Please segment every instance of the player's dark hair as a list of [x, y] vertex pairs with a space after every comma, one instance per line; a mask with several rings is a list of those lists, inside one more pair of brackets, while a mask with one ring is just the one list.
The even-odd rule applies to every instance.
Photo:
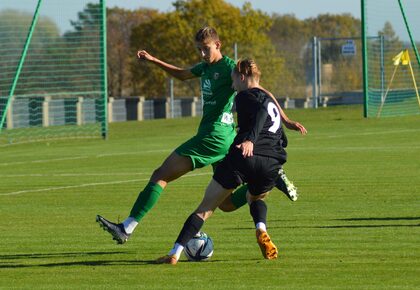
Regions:
[[245, 58], [246, 59], [239, 59], [234, 69], [234, 73], [242, 74], [248, 77], [251, 77], [255, 79], [259, 79], [261, 74], [261, 73], [256, 63], [253, 59], [249, 59]]
[[202, 42], [208, 39], [210, 39], [214, 41], [219, 41], [219, 37], [216, 31], [213, 27], [211, 27], [207, 26], [202, 28], [196, 33], [195, 37], [195, 41], [198, 42]]

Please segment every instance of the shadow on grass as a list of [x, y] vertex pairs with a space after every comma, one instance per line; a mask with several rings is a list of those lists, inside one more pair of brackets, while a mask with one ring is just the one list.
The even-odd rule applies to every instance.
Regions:
[[[0, 264], [0, 269], [8, 269], [29, 268], [44, 267], [49, 268], [60, 267], [83, 266], [95, 266], [93, 267], [102, 266], [133, 266], [150, 265], [154, 265], [158, 266], [163, 265], [165, 266], [165, 264], [156, 264], [155, 260], [96, 260], [94, 261], [83, 261], [61, 262], [56, 263], [36, 264]], [[199, 262], [193, 262], [182, 260], [177, 263], [179, 264], [190, 263], [199, 264]], [[212, 263], [223, 262], [223, 260], [211, 260], [202, 263]]]
[[93, 261], [83, 261], [61, 262], [56, 263], [36, 264], [10, 264], [0, 265], [0, 269], [26, 268], [45, 267], [49, 268], [56, 267], [84, 266], [109, 266], [132, 265], [143, 265], [154, 264], [154, 260], [97, 260]]
[[40, 259], [51, 258], [64, 257], [62, 258], [69, 257], [91, 256], [104, 255], [126, 254], [131, 252], [123, 251], [115, 251], [113, 252], [76, 252], [54, 253], [38, 253], [16, 254], [12, 254], [0, 255], [0, 261], [4, 260], [25, 259]]
[[[15, 268], [45, 267], [73, 266], [75, 265], [98, 266], [115, 264], [115, 262], [107, 260], [87, 261], [66, 262], [56, 263], [43, 263], [33, 264], [29, 262], [24, 264], [20, 264], [14, 263], [9, 260], [24, 260], [29, 261], [35, 259], [49, 259], [72, 258], [83, 258], [89, 259], [89, 257], [98, 256], [104, 256], [126, 254], [130, 254], [130, 251], [116, 251], [110, 252], [98, 251], [93, 252], [74, 252], [52, 253], [38, 253], [16, 254], [10, 254], [0, 255], [0, 269]], [[139, 263], [146, 263], [149, 261], [137, 261]], [[136, 262], [136, 261], [131, 261], [131, 263]], [[130, 265], [129, 261], [123, 261], [129, 263]]]
[[[320, 229], [341, 228], [377, 228], [398, 227], [420, 227], [420, 224], [410, 224], [412, 225], [404, 224], [380, 224], [378, 225], [336, 225], [314, 226], [304, 226], [300, 225], [288, 226], [281, 226], [271, 225], [270, 224], [269, 229]], [[225, 228], [225, 230], [255, 230], [255, 228], [247, 227], [237, 227], [233, 228]]]
[[[378, 228], [401, 227], [419, 227], [420, 224], [397, 224], [356, 224], [336, 225], [316, 226], [312, 228]], [[332, 219], [335, 221], [350, 221], [348, 222], [357, 221], [413, 221], [420, 220], [420, 217], [368, 217], [364, 218], [350, 218]]]
[[367, 218], [348, 218], [336, 219], [334, 220], [351, 221], [386, 221], [407, 220], [420, 220], [420, 217], [369, 217]]
[[[292, 225], [277, 225], [283, 223], [290, 224], [291, 220], [276, 219], [278, 220], [270, 220], [269, 223], [270, 223], [269, 228], [274, 228], [279, 229], [283, 228], [310, 229], [350, 228], [379, 228], [402, 227], [420, 227], [420, 224], [404, 224], [400, 223], [384, 224], [354, 224], [332, 225], [300, 225], [306, 221], [293, 221], [300, 224]], [[347, 218], [333, 219], [329, 221], [355, 222], [359, 221], [415, 221], [419, 220], [420, 222], [420, 217], [368, 217], [364, 218]], [[224, 229], [226, 230], [252, 230], [254, 229], [251, 225], [246, 227], [230, 227]], [[320, 224], [327, 222], [324, 220], [319, 220]]]
[[325, 226], [305, 227], [303, 228], [378, 228], [397, 227], [420, 227], [420, 224], [414, 224], [410, 225], [406, 224], [382, 224], [378, 225], [337, 225]]

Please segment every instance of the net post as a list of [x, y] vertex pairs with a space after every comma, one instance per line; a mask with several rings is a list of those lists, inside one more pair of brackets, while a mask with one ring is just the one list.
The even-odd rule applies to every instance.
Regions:
[[103, 139], [107, 139], [108, 135], [108, 120], [107, 99], [108, 95], [107, 82], [107, 55], [106, 42], [107, 44], [106, 36], [107, 32], [106, 27], [106, 0], [100, 0], [102, 21], [101, 26], [101, 40], [100, 42], [102, 58], [101, 56], [102, 77], [102, 81], [103, 103], [103, 111], [104, 109], [101, 125], [101, 134]]
[[366, 22], [365, 24], [366, 18], [366, 11], [365, 0], [361, 0], [361, 21], [362, 43], [362, 48], [363, 70], [363, 87], [364, 105], [364, 109], [363, 114], [366, 119], [368, 116], [368, 96], [369, 98], [368, 91], [368, 73], [367, 52], [367, 45], [366, 26]]
[[420, 65], [420, 58], [419, 53], [417, 49], [416, 45], [412, 36], [411, 30], [406, 17], [403, 5], [402, 6], [401, 0], [398, 0], [399, 5], [407, 31], [413, 48], [419, 67]]

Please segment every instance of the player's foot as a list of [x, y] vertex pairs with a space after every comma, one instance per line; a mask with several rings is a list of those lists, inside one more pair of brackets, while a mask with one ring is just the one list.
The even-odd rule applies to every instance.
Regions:
[[167, 255], [160, 257], [157, 259], [155, 261], [156, 264], [169, 264], [173, 265], [177, 264], [178, 261], [175, 255]]
[[103, 229], [111, 234], [113, 238], [113, 240], [116, 240], [118, 244], [123, 244], [128, 240], [131, 235], [131, 234], [126, 233], [123, 224], [117, 224], [109, 221], [99, 215], [96, 215], [96, 220]]
[[287, 177], [282, 167], [279, 171], [279, 177], [276, 182], [276, 187], [280, 190], [292, 201], [296, 201], [298, 198], [297, 188]]
[[278, 255], [278, 251], [276, 246], [275, 245], [271, 240], [267, 232], [257, 229], [256, 233], [257, 241], [260, 247], [262, 254], [263, 255], [265, 259], [276, 259]]

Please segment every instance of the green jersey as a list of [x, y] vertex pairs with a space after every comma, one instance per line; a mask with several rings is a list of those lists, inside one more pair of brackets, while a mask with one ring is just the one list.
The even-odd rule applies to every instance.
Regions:
[[203, 62], [198, 64], [191, 68], [191, 72], [195, 75], [201, 77], [201, 86], [203, 99], [203, 115], [198, 130], [197, 134], [179, 146], [174, 152], [182, 156], [187, 156], [191, 158], [193, 169], [203, 167], [211, 164], [215, 164], [224, 158], [236, 134], [234, 127], [234, 120], [231, 110], [233, 105], [234, 93], [232, 87], [231, 72], [235, 66], [235, 62], [224, 55], [221, 60], [214, 64], [210, 64]]
[[203, 105], [203, 114], [198, 131], [200, 132], [219, 131], [220, 127], [229, 127], [230, 129], [234, 127], [234, 120], [231, 110], [233, 105], [234, 95], [234, 91], [232, 87], [231, 73], [235, 65], [235, 61], [225, 55], [223, 58], [214, 64], [209, 64], [205, 62], [200, 63], [191, 68], [191, 72], [195, 75], [201, 77], [201, 85]]

